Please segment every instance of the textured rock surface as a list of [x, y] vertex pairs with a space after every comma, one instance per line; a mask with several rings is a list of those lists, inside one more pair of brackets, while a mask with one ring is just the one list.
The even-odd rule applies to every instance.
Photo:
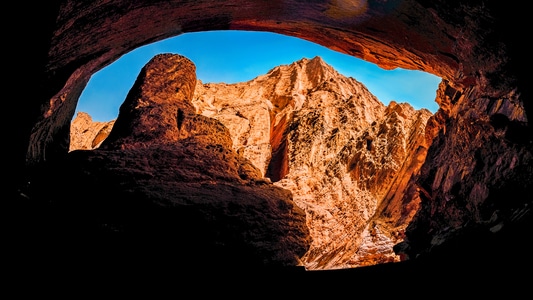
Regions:
[[[424, 142], [424, 127], [431, 113], [427, 111], [415, 111], [410, 105], [393, 103], [387, 108], [361, 84], [353, 78], [346, 78], [324, 63], [318, 56], [311, 60], [303, 59], [292, 64], [275, 68], [265, 75], [248, 82], [230, 85], [218, 84], [206, 84], [198, 87], [194, 102], [200, 113], [217, 118], [229, 128], [232, 133], [235, 148], [260, 166], [267, 166], [263, 173], [277, 185], [292, 191], [296, 203], [306, 211], [313, 244], [303, 260], [307, 269], [329, 269], [354, 267], [394, 261], [398, 259], [391, 248], [410, 219], [406, 218], [403, 225], [382, 228], [379, 216], [370, 224], [370, 219], [375, 215], [378, 205], [385, 200], [387, 192], [402, 195], [412, 174], [418, 170], [424, 159], [410, 160], [418, 149], [423, 157], [427, 148]], [[369, 225], [374, 232], [380, 232], [379, 239], [389, 240], [386, 246], [367, 242], [362, 249], [362, 233], [369, 230]], [[262, 152], [245, 150], [263, 148]]]
[[[425, 256], [428, 252], [439, 253], [445, 258], [447, 249], [446, 242], [458, 248], [457, 243], [466, 245], [460, 261], [476, 260], [481, 257], [489, 261], [495, 255], [506, 255], [507, 251], [515, 252], [514, 245], [522, 243], [523, 239], [531, 236], [531, 214], [533, 179], [533, 141], [524, 110], [518, 99], [519, 95], [514, 90], [505, 95], [494, 98], [480, 95], [478, 88], [471, 88], [459, 91], [442, 84], [438, 92], [438, 98], [442, 107], [441, 114], [449, 113], [454, 116], [438, 133], [431, 146], [417, 182], [420, 197], [423, 204], [417, 216], [407, 229], [407, 241], [398, 246], [398, 251], [411, 256]], [[473, 104], [465, 100], [471, 97], [477, 98]]]
[[[349, 1], [180, 1], [91, 1], [58, 0], [39, 3], [13, 3], [9, 13], [12, 20], [32, 20], [30, 28], [15, 24], [6, 31], [10, 61], [15, 63], [7, 83], [18, 97], [9, 103], [9, 113], [14, 113], [7, 138], [9, 142], [8, 152], [6, 209], [14, 237], [23, 237], [11, 243], [34, 262], [49, 256], [34, 254], [42, 250], [39, 228], [50, 221], [44, 204], [27, 194], [34, 174], [40, 168], [68, 154], [69, 130], [78, 98], [91, 75], [126, 53], [142, 45], [186, 32], [233, 29], [263, 30], [300, 37], [390, 68], [401, 67], [426, 71], [444, 78], [437, 99], [442, 109], [429, 121], [436, 137], [430, 147], [418, 178], [414, 180], [413, 193], [419, 193], [421, 207], [406, 231], [407, 241], [396, 248], [409, 260], [399, 266], [415, 270], [407, 275], [393, 271], [397, 265], [338, 273], [373, 281], [390, 275], [403, 282], [402, 289], [422, 280], [439, 290], [455, 290], [448, 285], [450, 271], [456, 275], [453, 285], [467, 285], [472, 277], [481, 278], [481, 282], [492, 282], [501, 278], [512, 278], [513, 289], [505, 288], [506, 294], [522, 287], [520, 280], [531, 265], [528, 249], [532, 234], [532, 173], [530, 161], [533, 136], [530, 118], [533, 113], [530, 88], [529, 49], [523, 46], [524, 36], [519, 30], [527, 27], [529, 10], [527, 2], [477, 1], [418, 0], [353, 2]], [[64, 243], [47, 243], [47, 254], [63, 251]], [[327, 277], [329, 273], [315, 273], [307, 276]], [[505, 283], [490, 288], [509, 287]]]
[[69, 151], [76, 150], [91, 150], [99, 147], [105, 138], [107, 138], [114, 124], [114, 120], [107, 122], [94, 122], [89, 114], [80, 111], [73, 120], [70, 129], [70, 136]]
[[[98, 149], [90, 151], [77, 150], [71, 152], [55, 171], [59, 174], [51, 180], [42, 178], [43, 189], [34, 192], [50, 201], [60, 211], [70, 211], [71, 216], [58, 219], [67, 239], [69, 233], [77, 235], [80, 240], [97, 234], [117, 240], [124, 239], [132, 252], [142, 257], [165, 253], [184, 261], [182, 265], [225, 267], [297, 267], [300, 263], [299, 258], [307, 251], [310, 241], [309, 232], [305, 222], [305, 213], [293, 202], [291, 193], [264, 180], [256, 167], [232, 149], [232, 141], [228, 129], [215, 119], [196, 114], [191, 102], [196, 83], [195, 66], [189, 59], [178, 55], [165, 54], [154, 57], [144, 68], [120, 109], [119, 115], [108, 137]], [[69, 185], [69, 191], [80, 191], [73, 200], [56, 185]]]
[[[407, 183], [423, 162], [427, 148], [425, 141], [425, 125], [432, 114], [426, 110], [416, 111], [407, 104], [390, 103], [388, 107], [381, 103], [358, 81], [341, 75], [319, 57], [297, 61], [289, 65], [276, 67], [266, 74], [248, 82], [232, 84], [197, 82], [193, 102], [197, 113], [217, 119], [228, 128], [232, 138], [232, 144], [227, 145], [251, 161], [269, 181], [292, 192], [295, 202], [306, 211], [307, 225], [311, 231], [312, 245], [301, 261], [307, 270], [349, 268], [398, 261], [399, 257], [393, 251], [393, 245], [402, 240], [403, 231], [418, 207], [416, 201], [410, 204], [412, 208], [396, 210], [387, 206], [405, 207], [401, 200], [407, 189]], [[151, 115], [162, 116], [162, 109], [173, 109], [167, 106], [157, 106], [158, 112], [140, 110], [138, 103], [132, 103], [141, 121]], [[387, 220], [376, 214], [379, 205], [388, 211], [394, 211]], [[175, 76], [180, 66], [175, 66], [175, 73], [170, 72], [169, 81], [183, 80]], [[147, 94], [151, 89], [140, 86], [133, 89]], [[146, 99], [161, 99], [162, 95], [146, 95]], [[143, 130], [154, 134], [153, 139], [158, 135], [151, 130]], [[128, 118], [130, 125], [137, 122]], [[79, 122], [75, 118], [73, 128]], [[151, 82], [148, 77], [145, 85]]]

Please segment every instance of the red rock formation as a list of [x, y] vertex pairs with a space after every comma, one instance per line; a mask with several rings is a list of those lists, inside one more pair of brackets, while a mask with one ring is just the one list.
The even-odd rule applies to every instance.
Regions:
[[160, 144], [169, 143], [174, 143], [196, 132], [186, 125], [187, 121], [195, 114], [194, 109], [190, 101], [194, 92], [196, 81], [196, 68], [191, 62], [180, 57], [167, 54], [154, 57], [142, 70], [125, 101], [120, 107], [119, 116], [108, 138], [104, 142], [101, 148], [118, 148], [118, 144], [122, 149], [148, 147], [154, 143]]
[[[179, 55], [162, 54], [156, 56], [144, 67], [122, 106], [112, 131], [99, 148], [91, 151], [77, 150], [71, 152], [55, 171], [59, 173], [53, 181], [42, 178], [43, 190], [36, 190], [43, 197], [48, 197], [58, 212], [64, 211], [74, 216], [58, 218], [57, 222], [63, 222], [64, 239], [71, 232], [86, 240], [95, 234], [119, 240], [124, 239], [130, 252], [143, 257], [164, 253], [176, 256], [172, 262], [183, 260], [182, 266], [241, 267], [296, 267], [300, 263], [299, 259], [309, 247], [310, 237], [305, 222], [305, 213], [293, 203], [291, 193], [262, 179], [261, 172], [247, 160], [233, 150], [231, 137], [227, 128], [215, 119], [195, 114], [191, 101], [196, 83], [195, 68], [191, 61]], [[72, 199], [57, 188], [57, 184], [67, 184], [71, 190], [81, 191]], [[109, 247], [115, 244], [111, 241], [96, 240]]]
[[[388, 68], [401, 67], [426, 71], [443, 78], [443, 88], [437, 99], [442, 108], [431, 121], [436, 137], [431, 145], [414, 189], [420, 191], [421, 207], [406, 233], [407, 241], [397, 248], [413, 263], [402, 264], [418, 271], [409, 274], [420, 279], [460, 270], [454, 283], [469, 282], [471, 277], [480, 277], [492, 283], [496, 266], [515, 279], [532, 265], [527, 259], [533, 218], [531, 211], [532, 175], [530, 160], [533, 136], [529, 118], [532, 113], [528, 47], [523, 46], [524, 36], [519, 30], [527, 27], [528, 2], [477, 1], [417, 0], [356, 2], [344, 1], [207, 1], [89, 1], [59, 0], [40, 3], [12, 3], [15, 7], [9, 10], [11, 20], [31, 20], [31, 26], [13, 25], [6, 31], [11, 72], [6, 85], [16, 92], [16, 99], [9, 102], [13, 122], [5, 140], [10, 142], [6, 156], [11, 162], [6, 170], [8, 191], [6, 212], [12, 217], [15, 236], [25, 236], [20, 249], [34, 249], [40, 242], [39, 226], [49, 222], [45, 204], [30, 194], [35, 171], [67, 155], [69, 147], [69, 129], [78, 98], [91, 75], [136, 47], [185, 32], [228, 29], [263, 30], [300, 37], [367, 60]], [[365, 269], [366, 274], [391, 273], [389, 268]], [[63, 249], [60, 242], [51, 249]], [[409, 286], [418, 280], [408, 279]]]
[[70, 146], [69, 151], [76, 150], [89, 150], [98, 148], [101, 144], [108, 136], [114, 124], [114, 120], [107, 122], [93, 122], [92, 117], [88, 114], [84, 112], [78, 112], [78, 113], [71, 123], [70, 132]]
[[[313, 241], [307, 254], [302, 259], [307, 270], [344, 268], [398, 261], [392, 246], [402, 239], [398, 233], [403, 231], [418, 208], [418, 201], [410, 201], [410, 209], [406, 209], [402, 199], [412, 175], [418, 172], [426, 154], [425, 125], [431, 114], [428, 110], [416, 111], [407, 104], [390, 103], [387, 108], [380, 102], [358, 81], [341, 75], [319, 57], [297, 61], [289, 65], [276, 67], [266, 74], [247, 82], [234, 84], [214, 83], [204, 84], [198, 81], [193, 100], [198, 112], [222, 122], [229, 130], [233, 143], [224, 143], [251, 161], [257, 167], [263, 169], [264, 176], [292, 192], [299, 207], [304, 208]], [[130, 102], [129, 106], [136, 107], [137, 120], [125, 119], [138, 123], [135, 127], [143, 127], [142, 122], [151, 111], [139, 108], [139, 104]], [[151, 85], [165, 86], [165, 80], [178, 81], [179, 66], [171, 66], [173, 77], [147, 81]], [[156, 89], [159, 100], [164, 97], [161, 90], [137, 85], [133, 90], [142, 90], [145, 95]], [[169, 105], [157, 105], [157, 115], [168, 114], [161, 109], [177, 110]], [[159, 55], [159, 63], [174, 64], [174, 60]], [[374, 232], [373, 238], [362, 240], [370, 232]], [[146, 100], [145, 106], [153, 108], [153, 102]], [[173, 94], [166, 97], [172, 100]]]
[[[496, 253], [506, 253], [506, 243], [514, 245], [516, 239], [523, 239], [522, 232], [516, 236], [511, 231], [527, 232], [531, 204], [528, 195], [533, 179], [532, 173], [533, 159], [531, 136], [527, 132], [527, 118], [514, 90], [498, 99], [480, 95], [477, 89], [456, 90], [443, 84], [438, 90], [443, 108], [440, 114], [449, 114], [460, 117], [446, 123], [436, 136], [428, 153], [429, 156], [422, 168], [416, 184], [423, 204], [413, 222], [407, 229], [407, 243], [398, 246], [399, 252], [403, 252], [407, 255], [424, 255], [428, 252], [442, 253], [444, 257], [449, 242], [454, 248], [457, 240], [467, 245], [462, 261], [484, 258], [489, 260], [492, 255], [485, 252], [487, 247], [492, 247]], [[475, 104], [466, 101], [472, 94], [479, 95]], [[488, 237], [496, 240], [494, 245], [487, 241]]]

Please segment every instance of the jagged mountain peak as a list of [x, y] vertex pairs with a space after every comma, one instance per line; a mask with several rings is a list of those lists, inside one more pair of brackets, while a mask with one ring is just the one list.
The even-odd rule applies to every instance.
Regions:
[[[288, 65], [290, 67], [302, 67], [314, 69], [324, 69], [336, 72], [333, 68], [333, 67], [328, 64], [319, 56], [316, 56], [312, 58], [308, 58], [304, 57]], [[282, 66], [277, 66], [280, 67]]]
[[308, 81], [313, 83], [316, 85], [323, 81], [329, 80], [330, 78], [341, 77], [345, 77], [338, 73], [333, 67], [328, 64], [319, 56], [316, 56], [310, 59], [305, 57], [290, 64], [277, 66], [273, 68], [263, 76], [256, 77], [259, 79], [266, 77], [277, 77], [275, 78], [291, 76], [306, 76]]
[[289, 64], [279, 65], [274, 67], [270, 70], [266, 74], [273, 72], [274, 70], [288, 68], [299, 68], [304, 67], [308, 65], [313, 65], [316, 67], [320, 66], [322, 67], [326, 67], [326, 68], [330, 67], [321, 57], [317, 55], [316, 57], [310, 58], [303, 57], [300, 59], [293, 62]]
[[[371, 122], [382, 113], [385, 106], [367, 89], [365, 85], [351, 77], [347, 77], [341, 74], [319, 56], [311, 58], [303, 58], [290, 64], [277, 66], [268, 72], [249, 81], [233, 84], [198, 84], [196, 88], [196, 94], [211, 93], [215, 90], [217, 91], [217, 101], [233, 102], [234, 98], [243, 99], [257, 99], [262, 98], [270, 100], [273, 113], [277, 113], [288, 107], [297, 111], [307, 106], [317, 108], [322, 105], [321, 94], [326, 93], [333, 93], [338, 101], [349, 99], [361, 102], [355, 106], [365, 106], [362, 119]], [[206, 108], [204, 103], [193, 100], [193, 104], [198, 107], [200, 112], [214, 107]], [[227, 86], [233, 87], [225, 92], [219, 92], [220, 89]]]

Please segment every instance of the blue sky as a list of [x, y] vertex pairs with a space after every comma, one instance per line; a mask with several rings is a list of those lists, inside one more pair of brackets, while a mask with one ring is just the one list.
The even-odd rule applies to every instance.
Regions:
[[118, 60], [93, 75], [80, 97], [76, 112], [81, 111], [91, 114], [93, 121], [109, 121], [117, 118], [119, 108], [143, 66], [155, 55], [161, 53], [176, 53], [188, 57], [196, 66], [198, 79], [205, 83], [216, 82], [234, 83], [247, 81], [264, 74], [276, 66], [289, 64], [300, 59], [318, 56], [342, 74], [353, 78], [362, 83], [384, 104], [388, 104], [391, 100], [410, 103], [415, 109], [426, 108], [435, 113], [439, 105], [434, 101], [440, 78], [424, 72], [400, 69], [384, 70], [373, 64], [357, 58], [334, 51], [322, 46], [301, 39], [268, 32], [234, 31], [211, 31], [207, 32], [187, 33], [138, 48], [124, 55]]

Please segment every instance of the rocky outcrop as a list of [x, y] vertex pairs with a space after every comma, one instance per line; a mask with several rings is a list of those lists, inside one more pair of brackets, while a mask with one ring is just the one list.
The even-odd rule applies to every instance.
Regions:
[[115, 120], [107, 122], [94, 122], [89, 114], [82, 112], [78, 112], [78, 113], [71, 123], [70, 132], [70, 136], [69, 151], [76, 150], [89, 150], [98, 148], [101, 144], [108, 136], [114, 124]]
[[[423, 162], [427, 148], [424, 127], [431, 114], [428, 110], [416, 111], [407, 104], [391, 103], [387, 108], [360, 83], [353, 78], [345, 78], [318, 57], [311, 59], [303, 59], [290, 65], [276, 67], [266, 74], [248, 82], [228, 85], [222, 84], [199, 84], [194, 102], [200, 113], [218, 119], [228, 127], [232, 133], [235, 148], [263, 168], [265, 176], [280, 186], [292, 191], [296, 203], [305, 210], [313, 242], [310, 249], [302, 259], [307, 270], [346, 268], [396, 261], [400, 258], [392, 250], [394, 244], [401, 240], [403, 230], [410, 220], [405, 211], [395, 215], [394, 226], [383, 226], [381, 217], [375, 216], [380, 203], [398, 203], [407, 188], [407, 183], [412, 175], [417, 172]], [[363, 235], [370, 231], [380, 233], [372, 239], [363, 241]], [[417, 207], [414, 203], [407, 214], [413, 215]]]
[[[289, 65], [276, 67], [266, 74], [247, 82], [233, 84], [197, 82], [192, 102], [199, 114], [218, 120], [228, 128], [233, 142], [227, 145], [248, 159], [261, 171], [261, 176], [279, 186], [293, 192], [295, 203], [306, 211], [307, 225], [311, 230], [312, 245], [301, 260], [307, 270], [349, 268], [398, 261], [399, 257], [393, 252], [393, 245], [402, 240], [404, 230], [418, 206], [417, 200], [407, 205], [401, 201], [412, 175], [417, 173], [425, 157], [427, 149], [425, 126], [431, 114], [428, 110], [414, 110], [409, 104], [392, 102], [387, 107], [377, 99], [358, 81], [341, 75], [319, 57], [297, 61]], [[157, 111], [153, 111], [154, 101], [149, 101], [151, 109], [143, 111], [138, 103], [133, 103], [138, 119], [126, 118], [130, 124], [143, 129], [138, 132], [148, 132], [159, 140], [157, 132], [141, 124], [150, 116], [164, 116], [162, 109], [177, 110], [169, 106], [157, 105]], [[145, 99], [161, 99], [162, 95], [149, 95], [146, 87], [136, 87], [132, 90], [142, 90]], [[191, 113], [192, 107], [187, 110], [178, 108], [178, 118]], [[388, 219], [378, 214], [378, 207], [389, 212]], [[184, 80], [170, 75], [168, 81]], [[123, 131], [127, 137], [134, 130]], [[143, 147], [133, 144], [127, 147]]]
[[[196, 114], [191, 101], [196, 83], [195, 66], [189, 59], [178, 55], [156, 55], [144, 68], [120, 109], [119, 115], [109, 135], [97, 150], [72, 150], [64, 161], [55, 165], [56, 176], [51, 180], [47, 177], [40, 179], [41, 189], [33, 191], [38, 195], [49, 199], [56, 211], [72, 215], [55, 220], [62, 223], [60, 231], [74, 234], [83, 240], [94, 235], [125, 241], [129, 251], [143, 257], [164, 253], [172, 255], [176, 261], [183, 260], [182, 266], [199, 266], [245, 268], [297, 267], [310, 242], [309, 232], [305, 222], [305, 213], [293, 202], [291, 193], [264, 180], [260, 171], [245, 158], [232, 149], [232, 140], [228, 129], [215, 119]], [[79, 191], [73, 199], [57, 185], [68, 185], [70, 191]], [[97, 240], [97, 244], [114, 245], [110, 240]]]

